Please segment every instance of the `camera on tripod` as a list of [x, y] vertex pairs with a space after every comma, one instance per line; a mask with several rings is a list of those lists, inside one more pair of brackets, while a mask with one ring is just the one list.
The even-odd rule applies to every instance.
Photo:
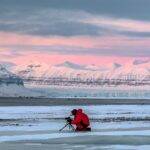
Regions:
[[66, 117], [65, 120], [69, 123], [71, 123], [72, 120], [71, 117]]
[[74, 127], [71, 125], [71, 121], [72, 121], [71, 117], [67, 117], [65, 118], [66, 122], [65, 126], [60, 129], [59, 131], [61, 131], [68, 126], [70, 130], [75, 131]]

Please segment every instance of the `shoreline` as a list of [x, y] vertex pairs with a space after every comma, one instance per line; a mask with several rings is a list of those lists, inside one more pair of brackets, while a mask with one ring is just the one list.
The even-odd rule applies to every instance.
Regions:
[[76, 105], [150, 105], [150, 99], [111, 99], [89, 98], [33, 98], [27, 97], [29, 98], [17, 97], [0, 97], [0, 106], [58, 106], [69, 105], [67, 106]]

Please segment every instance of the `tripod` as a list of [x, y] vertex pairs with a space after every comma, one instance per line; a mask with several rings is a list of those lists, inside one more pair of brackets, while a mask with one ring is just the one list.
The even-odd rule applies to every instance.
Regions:
[[70, 130], [75, 131], [74, 127], [68, 122], [67, 122], [64, 127], [63, 127], [58, 131], [61, 131], [67, 127], [68, 126]]

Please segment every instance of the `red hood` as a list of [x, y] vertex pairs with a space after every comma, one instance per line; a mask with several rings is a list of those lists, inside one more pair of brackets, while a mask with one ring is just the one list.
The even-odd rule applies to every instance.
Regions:
[[79, 114], [83, 112], [83, 110], [82, 109], [78, 109], [77, 112]]

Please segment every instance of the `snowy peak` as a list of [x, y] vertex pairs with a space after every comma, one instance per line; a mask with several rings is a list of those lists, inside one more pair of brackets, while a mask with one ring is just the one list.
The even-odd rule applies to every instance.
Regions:
[[26, 67], [31, 68], [37, 68], [42, 66], [39, 64], [35, 65], [37, 64], [31, 64]]
[[4, 66], [0, 64], [0, 75], [1, 79], [3, 77], [8, 77], [14, 75], [12, 73], [7, 70]]
[[8, 84], [6, 85], [11, 84], [23, 85], [23, 80], [19, 77], [9, 71], [4, 67], [1, 65], [0, 66], [0, 85], [3, 84]]
[[138, 59], [140, 60], [135, 60], [133, 61], [133, 65], [139, 65], [143, 64], [150, 63], [150, 59], [146, 60], [142, 60]]
[[118, 63], [113, 63], [113, 65], [112, 65], [114, 69], [116, 69], [122, 67], [122, 65]]
[[23, 64], [20, 65], [16, 67], [17, 69], [19, 67], [20, 70], [20, 67], [25, 68], [23, 69], [31, 70], [43, 68], [43, 69], [48, 66], [47, 64], [35, 61], [31, 61], [31, 62]]
[[[92, 71], [98, 71], [102, 70], [100, 66], [96, 66], [95, 64], [89, 65], [81, 65], [77, 64], [67, 61], [66, 61], [63, 63], [55, 65], [55, 67], [62, 67], [78, 70], [85, 70], [89, 71], [87, 70]], [[118, 63], [112, 63], [107, 65], [106, 65], [103, 70], [116, 69], [122, 67], [122, 65]]]
[[43, 67], [44, 67], [44, 64], [43, 64], [39, 62], [35, 62], [31, 61], [30, 63], [21, 65], [24, 67], [24, 68], [29, 70], [36, 69]]
[[87, 70], [93, 71], [97, 71], [101, 69], [100, 68], [94, 64], [90, 65], [88, 65], [84, 68]]
[[8, 70], [11, 69], [17, 65], [13, 63], [8, 61], [9, 62], [5, 61], [0, 61], [1, 66], [2, 66]]
[[19, 65], [15, 67], [12, 71], [23, 78], [39, 77], [43, 77], [44, 78], [48, 73], [50, 69], [50, 66], [44, 63], [40, 63], [36, 62], [35, 63], [31, 62], [33, 63]]
[[141, 65], [133, 65], [133, 63], [129, 62], [125, 64], [124, 65], [117, 62], [114, 62], [106, 64], [102, 64], [99, 66], [93, 64], [91, 65], [82, 65], [68, 61], [63, 62], [63, 63], [52, 66], [48, 65], [48, 64], [36, 62], [36, 63], [33, 62], [28, 64], [16, 66], [13, 72], [21, 77], [26, 80], [38, 79], [44, 81], [48, 80], [52, 78], [65, 78], [69, 79], [76, 78], [81, 78], [82, 80], [93, 79], [118, 79], [122, 79], [131, 78], [131, 76], [139, 80], [145, 78], [147, 78], [150, 74], [149, 62], [145, 60], [146, 61], [142, 62], [138, 60], [134, 61], [135, 64], [143, 64]]
[[80, 65], [67, 61], [65, 61], [65, 62], [61, 64], [55, 65], [57, 67], [65, 67], [79, 70], [84, 69], [84, 66]]
[[104, 71], [114, 71], [122, 67], [124, 67], [120, 64], [115, 62], [114, 63], [110, 63], [106, 64], [102, 67]]

